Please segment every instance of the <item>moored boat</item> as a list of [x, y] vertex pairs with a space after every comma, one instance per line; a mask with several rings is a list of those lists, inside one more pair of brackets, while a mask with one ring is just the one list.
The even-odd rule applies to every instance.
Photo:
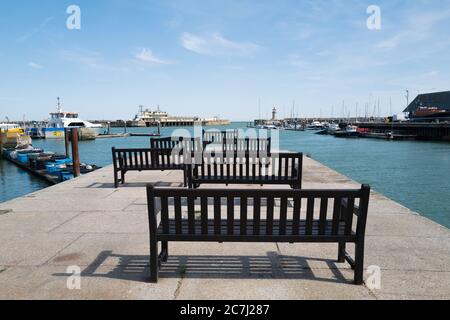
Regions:
[[12, 149], [21, 148], [25, 148], [31, 145], [32, 142], [30, 136], [26, 135], [24, 129], [17, 124], [1, 123], [0, 126], [0, 140], [1, 138], [0, 145], [4, 148], [14, 148]]
[[102, 125], [98, 124], [94, 124], [88, 121], [83, 120], [79, 118], [78, 113], [72, 112], [67, 112], [62, 110], [60, 103], [60, 99], [58, 97], [57, 108], [57, 112], [50, 113], [50, 118], [47, 127], [43, 129], [44, 133], [46, 139], [61, 139], [65, 137], [65, 129], [75, 128], [79, 128], [79, 140], [93, 140], [97, 137], [100, 132]]

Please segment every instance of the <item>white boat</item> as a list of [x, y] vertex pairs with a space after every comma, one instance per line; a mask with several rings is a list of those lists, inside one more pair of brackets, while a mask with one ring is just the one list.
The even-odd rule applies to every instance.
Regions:
[[94, 124], [90, 122], [83, 120], [79, 118], [78, 113], [72, 112], [67, 112], [62, 110], [60, 103], [60, 99], [58, 97], [57, 110], [58, 111], [50, 113], [50, 118], [47, 125], [44, 129], [45, 139], [60, 139], [65, 137], [65, 129], [70, 128], [80, 128], [79, 134], [81, 139], [86, 140], [95, 139], [100, 132], [102, 125], [100, 124]]
[[353, 125], [349, 125], [344, 129], [346, 130], [343, 130], [335, 132], [335, 136], [338, 137], [356, 138], [359, 137], [358, 127]]
[[336, 132], [341, 130], [338, 124], [334, 123], [333, 123], [331, 124], [330, 124], [327, 130], [329, 134], [334, 134]]
[[317, 121], [313, 121], [312, 123], [307, 126], [307, 130], [322, 130], [324, 126], [323, 125], [321, 122]]

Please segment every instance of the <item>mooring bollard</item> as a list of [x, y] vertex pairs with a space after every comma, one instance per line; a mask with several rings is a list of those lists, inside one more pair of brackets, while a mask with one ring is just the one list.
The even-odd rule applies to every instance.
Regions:
[[74, 177], [79, 177], [80, 175], [80, 162], [79, 157], [78, 138], [78, 128], [72, 128], [71, 131], [71, 137], [72, 151], [73, 165], [73, 169]]

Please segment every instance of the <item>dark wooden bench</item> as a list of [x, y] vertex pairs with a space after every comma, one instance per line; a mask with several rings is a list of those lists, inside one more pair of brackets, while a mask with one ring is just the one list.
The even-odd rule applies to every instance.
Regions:
[[221, 142], [225, 140], [231, 140], [239, 137], [239, 133], [238, 130], [232, 130], [220, 131], [214, 130], [208, 131], [202, 130], [203, 136], [203, 141], [210, 142], [214, 142], [216, 143]]
[[[155, 188], [148, 184], [147, 190], [150, 237], [150, 281], [156, 283], [158, 279], [158, 272], [161, 262], [166, 262], [169, 256], [168, 245], [169, 241], [194, 242], [261, 242], [300, 243], [304, 242], [331, 243], [338, 243], [338, 262], [342, 263], [347, 261], [355, 271], [354, 282], [359, 285], [363, 283], [364, 239], [370, 192], [370, 186], [364, 186], [357, 190], [255, 190], [193, 189]], [[356, 247], [354, 260], [346, 251], [346, 243], [354, 243]], [[162, 252], [158, 255], [158, 242], [162, 244]]]
[[239, 151], [258, 152], [258, 154], [271, 154], [271, 138], [235, 138], [233, 139], [227, 139], [217, 142], [214, 141], [210, 144], [213, 150], [225, 152], [230, 151]]
[[303, 153], [279, 153], [267, 155], [262, 155], [257, 152], [233, 152], [231, 157], [229, 152], [224, 154], [220, 152], [218, 156], [215, 152], [209, 153], [205, 152], [202, 161], [186, 165], [187, 177], [189, 188], [197, 188], [202, 184], [256, 184], [263, 185], [267, 184], [288, 185], [295, 189], [301, 189], [302, 185], [302, 177], [303, 157]]
[[185, 153], [181, 152], [174, 152], [174, 149], [170, 148], [158, 149], [154, 148], [134, 149], [117, 149], [113, 147], [112, 152], [114, 175], [114, 182], [115, 188], [118, 188], [119, 183], [124, 184], [125, 182], [125, 174], [129, 171], [148, 171], [183, 170], [184, 176], [184, 185], [187, 186], [187, 178], [184, 163], [184, 157]]
[[199, 138], [174, 137], [173, 137], [164, 137], [160, 138], [150, 138], [150, 147], [156, 149], [184, 149], [185, 151], [196, 152], [202, 152], [205, 147], [208, 143], [203, 143], [201, 139]]

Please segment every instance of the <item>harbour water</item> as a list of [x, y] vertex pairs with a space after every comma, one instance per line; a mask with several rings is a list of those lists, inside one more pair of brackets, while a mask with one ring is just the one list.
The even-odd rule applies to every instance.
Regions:
[[[311, 132], [280, 131], [280, 148], [293, 151], [300, 151], [308, 155], [335, 170], [361, 183], [368, 183], [377, 191], [413, 210], [445, 226], [450, 228], [450, 200], [448, 196], [450, 188], [450, 144], [437, 142], [397, 141], [387, 141], [367, 139], [338, 139], [334, 137], [317, 135]], [[20, 170], [4, 160], [0, 160], [0, 203], [35, 191], [47, 186], [45, 183]], [[125, 138], [103, 139], [80, 142], [80, 151], [81, 161], [92, 163], [101, 166], [111, 165], [111, 147], [145, 147], [149, 145], [149, 137], [127, 137]], [[64, 142], [56, 140], [36, 140], [33, 145], [51, 151], [64, 152]], [[143, 128], [128, 128], [129, 132], [149, 133], [151, 129]], [[232, 125], [218, 129], [244, 128], [246, 123], [233, 123]], [[169, 135], [178, 128], [162, 128], [162, 135]], [[113, 132], [123, 132], [121, 128], [115, 128]], [[183, 130], [192, 130], [187, 127]]]

